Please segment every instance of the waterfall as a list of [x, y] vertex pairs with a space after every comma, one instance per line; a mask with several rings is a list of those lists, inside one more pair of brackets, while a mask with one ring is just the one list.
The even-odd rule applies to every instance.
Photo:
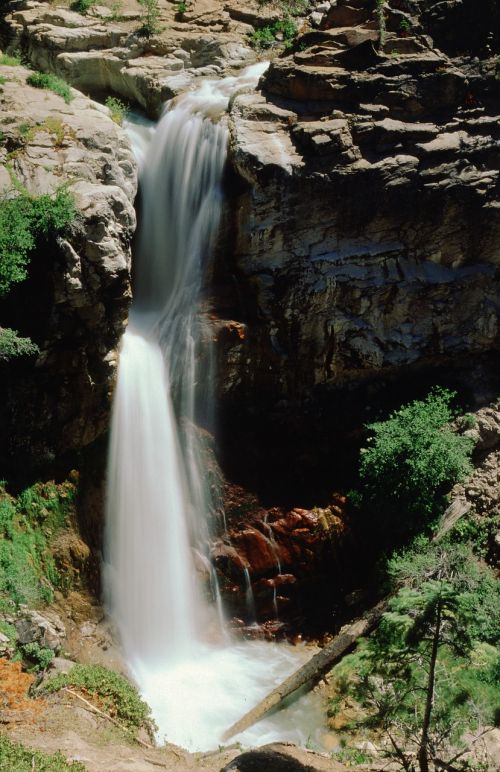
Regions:
[[134, 300], [128, 328], [123, 339], [113, 413], [109, 465], [105, 574], [107, 602], [117, 626], [127, 659], [132, 662], [163, 661], [184, 653], [199, 638], [206, 621], [197, 586], [191, 546], [205, 551], [208, 539], [206, 514], [210, 506], [200, 468], [195, 422], [196, 353], [200, 324], [198, 311], [203, 263], [218, 228], [221, 205], [220, 185], [226, 152], [227, 130], [222, 122], [215, 123], [199, 111], [214, 101], [206, 92], [187, 96], [163, 115], [143, 161], [141, 179], [141, 220], [135, 264]]
[[[159, 725], [159, 737], [196, 751], [215, 747], [225, 729], [282, 678], [297, 667], [306, 654], [296, 649], [259, 642], [230, 643], [224, 635], [214, 636], [213, 620], [222, 617], [222, 605], [216, 575], [208, 557], [210, 494], [204, 475], [197, 422], [201, 402], [205, 417], [210, 414], [210, 369], [199, 372], [199, 344], [203, 335], [200, 299], [205, 264], [218, 229], [221, 209], [221, 180], [226, 156], [227, 128], [223, 117], [231, 94], [243, 86], [254, 85], [267, 65], [259, 63], [235, 77], [203, 82], [198, 88], [169, 104], [155, 130], [139, 119], [129, 121], [128, 128], [139, 161], [141, 189], [140, 223], [134, 260], [134, 297], [128, 327], [123, 337], [113, 410], [108, 469], [107, 510], [103, 574], [106, 606], [116, 626], [127, 664]], [[279, 738], [299, 741], [311, 734], [311, 707], [302, 733], [285, 717], [276, 722], [262, 722], [257, 735], [246, 735], [254, 745]], [[200, 568], [209, 577], [214, 603], [207, 604], [196, 577]], [[247, 594], [251, 592], [250, 579], [247, 575]]]

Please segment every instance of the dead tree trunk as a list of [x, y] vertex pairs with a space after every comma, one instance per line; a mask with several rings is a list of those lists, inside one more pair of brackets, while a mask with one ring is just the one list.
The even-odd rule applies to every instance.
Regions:
[[[284, 701], [303, 687], [309, 690], [315, 686], [353, 647], [359, 638], [370, 633], [376, 626], [387, 609], [392, 595], [388, 595], [380, 601], [360, 618], [352, 623], [342, 628], [340, 632], [331, 643], [326, 646], [264, 698], [261, 702], [248, 712], [225, 732], [222, 738], [225, 741], [253, 725], [270, 713], [279, 710], [282, 706]], [[431, 541], [439, 541], [455, 523], [461, 517], [468, 512], [468, 507], [462, 507], [453, 517], [447, 520], [446, 516], [451, 508], [445, 514], [440, 530], [435, 535]]]
[[387, 609], [389, 598], [385, 598], [367, 612], [364, 616], [352, 623], [342, 628], [339, 634], [326, 646], [284, 681], [269, 694], [256, 706], [248, 712], [225, 732], [222, 739], [225, 741], [245, 730], [270, 713], [279, 709], [282, 705], [283, 701], [303, 687], [310, 689], [318, 683], [344, 655], [350, 651], [359, 638], [371, 632], [377, 625], [382, 615]]

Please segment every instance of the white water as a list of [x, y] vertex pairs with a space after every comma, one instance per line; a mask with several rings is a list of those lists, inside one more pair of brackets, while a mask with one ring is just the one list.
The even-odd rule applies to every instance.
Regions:
[[[204, 477], [196, 424], [195, 390], [198, 379], [206, 416], [210, 411], [210, 365], [202, 373], [198, 366], [198, 345], [203, 333], [198, 312], [204, 262], [217, 231], [221, 207], [221, 179], [226, 155], [227, 131], [222, 116], [232, 93], [243, 86], [255, 84], [266, 65], [256, 65], [237, 77], [205, 82], [201, 87], [170, 104], [155, 130], [144, 121], [130, 121], [128, 127], [141, 168], [141, 222], [135, 259], [135, 291], [129, 326], [123, 338], [113, 413], [109, 462], [104, 577], [106, 604], [118, 630], [126, 660], [159, 726], [159, 737], [195, 751], [216, 748], [224, 731], [297, 666], [306, 655], [303, 649], [260, 642], [230, 643], [223, 623], [219, 589], [208, 559], [210, 493]], [[305, 743], [321, 723], [310, 696], [237, 738], [254, 746], [281, 738]], [[197, 578], [195, 563], [211, 572], [214, 604], [204, 603]], [[247, 589], [250, 604], [251, 583]]]

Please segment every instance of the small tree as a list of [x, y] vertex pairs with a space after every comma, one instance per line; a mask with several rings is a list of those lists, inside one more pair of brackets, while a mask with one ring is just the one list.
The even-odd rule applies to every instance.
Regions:
[[403, 585], [394, 597], [377, 631], [342, 668], [357, 673], [346, 688], [354, 695], [366, 713], [359, 723], [384, 730], [391, 744], [390, 754], [408, 772], [414, 769], [414, 756], [421, 772], [428, 772], [430, 763], [445, 769], [456, 769], [468, 748], [460, 743], [465, 730], [477, 729], [479, 738], [484, 723], [493, 721], [495, 698], [494, 686], [499, 664], [498, 654], [490, 644], [498, 633], [496, 627], [500, 612], [499, 584], [489, 570], [477, 564], [469, 547], [462, 545], [436, 544], [423, 548], [421, 541], [418, 548], [390, 560], [389, 571], [394, 581]]
[[142, 18], [142, 31], [145, 35], [150, 36], [157, 34], [160, 30], [159, 21], [161, 13], [159, 7], [158, 0], [138, 0], [139, 4], [143, 7]]

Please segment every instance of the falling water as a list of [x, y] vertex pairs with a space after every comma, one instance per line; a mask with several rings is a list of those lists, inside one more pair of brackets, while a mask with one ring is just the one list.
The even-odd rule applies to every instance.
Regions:
[[257, 620], [255, 604], [253, 590], [250, 575], [249, 569], [247, 567], [243, 567], [243, 572], [245, 583], [245, 600], [246, 610], [249, 618], [250, 624], [256, 624]]
[[[210, 385], [210, 372], [197, 372], [198, 348], [203, 334], [199, 303], [204, 263], [218, 229], [221, 207], [221, 179], [226, 155], [227, 129], [223, 117], [230, 95], [243, 86], [255, 85], [265, 66], [258, 64], [236, 77], [208, 82], [169, 105], [155, 130], [144, 121], [133, 120], [128, 126], [141, 170], [141, 213], [137, 252], [134, 257], [135, 278], [134, 297], [128, 329], [123, 337], [113, 413], [109, 459], [104, 578], [107, 607], [117, 627], [125, 658], [160, 727], [159, 737], [191, 749], [215, 748], [223, 731], [300, 663], [306, 653], [290, 647], [260, 643], [228, 643], [221, 634], [214, 640], [214, 609], [222, 610], [217, 578], [208, 558], [210, 496], [202, 469], [195, 397], [196, 383]], [[316, 712], [308, 705], [306, 718], [299, 702], [291, 714], [259, 724], [259, 729], [244, 734], [242, 740], [255, 744], [276, 739], [304, 740], [321, 724]], [[196, 577], [200, 564], [210, 576], [215, 604], [204, 603]], [[301, 731], [292, 725], [301, 710]], [[201, 399], [205, 407], [211, 403], [208, 390]]]

